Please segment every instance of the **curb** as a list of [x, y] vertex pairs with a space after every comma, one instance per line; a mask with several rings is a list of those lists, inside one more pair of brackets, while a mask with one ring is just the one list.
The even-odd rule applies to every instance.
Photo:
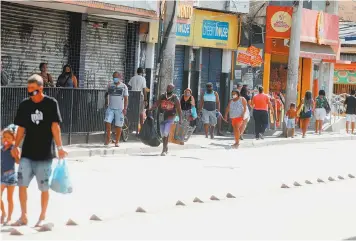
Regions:
[[[88, 149], [68, 151], [69, 155], [69, 158], [87, 157], [102, 156], [109, 156], [129, 154], [148, 153], [160, 152], [162, 147], [152, 147], [144, 146], [146, 147], [132, 148], [102, 148]], [[241, 143], [240, 148], [253, 148], [270, 146], [285, 145], [289, 144], [312, 143], [320, 142], [337, 141], [356, 140], [356, 136], [329, 136], [327, 137], [314, 138], [308, 139], [309, 138], [301, 139], [282, 139], [270, 141], [265, 141], [261, 140], [257, 141], [254, 140]], [[171, 145], [170, 150], [176, 151], [183, 150], [202, 149], [202, 148], [206, 149], [209, 144], [204, 146], [197, 144], [187, 144], [185, 145]], [[229, 147], [225, 149], [230, 149]]]

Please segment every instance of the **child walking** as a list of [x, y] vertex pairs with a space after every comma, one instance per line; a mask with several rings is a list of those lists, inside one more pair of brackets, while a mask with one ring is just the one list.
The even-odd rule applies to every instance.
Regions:
[[[2, 133], [2, 138], [1, 161], [1, 213], [2, 211], [1, 218], [1, 224], [6, 225], [10, 223], [13, 211], [14, 204], [13, 201], [13, 194], [17, 183], [17, 179], [15, 171], [15, 162], [19, 164], [19, 157], [13, 157], [11, 153], [14, 144], [15, 138], [15, 126], [11, 127], [7, 127]], [[6, 213], [3, 201], [2, 200], [3, 193], [6, 188], [7, 190], [8, 212]]]
[[296, 104], [291, 102], [290, 107], [286, 114], [286, 118], [288, 118], [287, 125], [287, 138], [290, 137], [294, 138], [295, 130], [295, 120], [297, 116]]
[[236, 149], [239, 147], [240, 135], [240, 130], [243, 123], [243, 121], [247, 107], [247, 102], [245, 98], [241, 96], [240, 91], [238, 90], [233, 90], [232, 93], [232, 98], [229, 102], [226, 108], [225, 113], [225, 118], [227, 121], [228, 113], [232, 122], [233, 132], [234, 130], [235, 143], [231, 147]]

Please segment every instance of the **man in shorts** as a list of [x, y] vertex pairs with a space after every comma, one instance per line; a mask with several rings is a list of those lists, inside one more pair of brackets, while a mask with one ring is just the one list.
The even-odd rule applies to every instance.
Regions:
[[106, 94], [106, 104], [107, 108], [104, 121], [106, 125], [106, 138], [105, 145], [109, 145], [111, 137], [111, 126], [114, 119], [115, 119], [116, 132], [115, 133], [116, 137], [115, 142], [115, 147], [119, 147], [119, 143], [121, 135], [122, 128], [124, 124], [124, 117], [127, 113], [128, 99], [128, 95], [129, 95], [127, 86], [123, 83], [118, 72], [113, 72], [113, 82], [108, 86], [108, 90]]
[[19, 195], [21, 208], [21, 216], [19, 220], [15, 222], [12, 226], [18, 226], [27, 225], [28, 221], [27, 214], [27, 189], [33, 177], [36, 177], [38, 187], [41, 192], [41, 213], [35, 227], [41, 227], [46, 218], [46, 213], [49, 200], [49, 181], [52, 169], [52, 159], [56, 157], [55, 150], [55, 143], [58, 151], [58, 158], [63, 159], [67, 154], [63, 149], [62, 145], [60, 125], [59, 124], [62, 120], [57, 101], [53, 98], [43, 94], [43, 80], [40, 75], [34, 74], [28, 80], [28, 84], [27, 88], [29, 97], [21, 102], [17, 111], [14, 123], [18, 126], [15, 145], [12, 151], [12, 156], [20, 156], [20, 151], [19, 146], [24, 138], [18, 174]]
[[219, 95], [217, 92], [213, 91], [213, 84], [209, 82], [206, 85], [207, 90], [206, 91], [202, 96], [201, 98], [199, 111], [202, 113], [202, 121], [203, 121], [206, 138], [208, 138], [209, 134], [209, 129], [210, 131], [210, 136], [212, 140], [214, 137], [214, 130], [217, 123], [217, 118], [218, 118], [217, 114], [220, 113], [220, 106]]
[[356, 118], [356, 91], [354, 90], [352, 90], [350, 94], [351, 95], [347, 97], [344, 103], [345, 106], [346, 104], [346, 132], [349, 133], [349, 127], [351, 122], [351, 134], [354, 134]]

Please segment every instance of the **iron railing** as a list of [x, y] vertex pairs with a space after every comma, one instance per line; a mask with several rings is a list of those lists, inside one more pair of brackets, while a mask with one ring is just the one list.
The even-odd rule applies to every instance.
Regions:
[[[61, 129], [63, 134], [69, 134], [69, 139], [72, 134], [88, 134], [101, 132], [105, 132], [105, 127], [104, 120], [106, 108], [105, 107], [105, 97], [106, 89], [50, 88], [45, 88], [44, 93], [49, 96], [54, 97], [58, 102], [62, 118]], [[19, 87], [1, 87], [1, 127], [3, 128], [14, 122], [17, 109], [21, 101], [28, 96], [27, 88]], [[140, 97], [140, 91], [129, 91], [129, 100], [127, 116], [129, 121], [129, 127], [131, 132], [135, 131], [138, 132]]]

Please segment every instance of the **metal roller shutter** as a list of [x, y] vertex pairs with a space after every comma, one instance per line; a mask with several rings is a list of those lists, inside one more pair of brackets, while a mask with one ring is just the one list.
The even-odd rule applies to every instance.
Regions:
[[204, 92], [206, 88], [206, 83], [210, 82], [213, 83], [214, 90], [218, 92], [219, 92], [220, 86], [220, 77], [222, 69], [222, 50], [220, 49], [207, 48], [203, 48], [202, 53], [202, 63], [201, 84], [201, 88]]
[[[107, 87], [108, 83], [112, 78], [113, 71], [117, 71], [124, 74], [125, 70], [126, 52], [127, 21], [123, 20], [113, 19], [94, 16], [88, 16], [86, 42], [85, 71], [86, 69], [85, 84], [85, 88], [103, 88]], [[103, 23], [107, 23], [107, 27], [103, 28]], [[94, 23], [100, 23], [97, 25]]]
[[222, 69], [222, 50], [220, 49], [216, 49], [212, 48], [210, 49], [209, 58], [210, 61], [209, 66], [209, 79], [213, 84], [215, 92], [216, 90], [221, 96], [220, 89], [220, 80]]
[[26, 85], [28, 77], [34, 73], [39, 73], [39, 64], [42, 62], [48, 62], [49, 73], [53, 76], [55, 81], [62, 71], [62, 67], [68, 62], [69, 48], [68, 38], [69, 28], [69, 15], [67, 12], [41, 8], [20, 5], [1, 1], [1, 57], [4, 70], [9, 77], [10, 81], [9, 85], [16, 86], [22, 86]]
[[174, 80], [173, 82], [175, 86], [175, 91], [178, 96], [181, 96], [183, 93], [183, 89], [184, 69], [185, 51], [185, 47], [180, 45], [177, 45], [175, 49], [175, 55], [174, 74]]

